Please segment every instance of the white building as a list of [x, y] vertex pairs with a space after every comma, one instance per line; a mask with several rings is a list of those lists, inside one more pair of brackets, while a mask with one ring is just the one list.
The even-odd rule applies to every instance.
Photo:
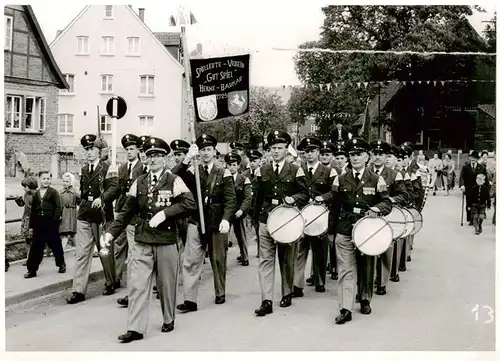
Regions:
[[[97, 133], [98, 119], [101, 132], [110, 146], [112, 141], [111, 128], [112, 123], [106, 112], [106, 103], [114, 94], [123, 97], [127, 104], [127, 111], [125, 116], [117, 121], [117, 136], [118, 142], [125, 133], [156, 135], [169, 142], [176, 138], [185, 138], [187, 135], [182, 124], [183, 67], [144, 23], [144, 9], [139, 9], [139, 16], [128, 5], [91, 5], [85, 7], [67, 27], [62, 30], [50, 45], [51, 50], [70, 86], [70, 91], [60, 91], [58, 122], [59, 146], [62, 151], [79, 153], [80, 138], [87, 133]], [[122, 149], [119, 143], [117, 148], [119, 157]]]

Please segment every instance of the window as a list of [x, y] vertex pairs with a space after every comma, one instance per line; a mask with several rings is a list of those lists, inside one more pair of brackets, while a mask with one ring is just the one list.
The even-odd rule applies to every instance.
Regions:
[[105, 115], [100, 115], [100, 131], [103, 132], [111, 132], [112, 129], [111, 124], [111, 119], [109, 116]]
[[103, 17], [108, 18], [113, 18], [113, 5], [105, 5], [105, 16]]
[[77, 39], [77, 54], [88, 54], [89, 52], [89, 37], [87, 36], [78, 36]]
[[25, 100], [25, 117], [24, 115], [25, 121], [25, 129], [30, 130], [28, 129], [33, 129], [33, 119], [34, 121], [33, 112], [37, 110], [34, 108], [35, 98], [31, 97], [26, 97]]
[[149, 75], [145, 76], [141, 76], [140, 79], [140, 94], [143, 95], [154, 95], [154, 76], [150, 76]]
[[68, 90], [64, 89], [61, 90], [62, 93], [74, 94], [74, 78], [76, 77], [72, 74], [64, 74], [64, 76], [66, 80], [69, 85], [69, 89]]
[[129, 37], [127, 38], [128, 42], [128, 55], [139, 55], [140, 53], [140, 39], [137, 37]]
[[39, 130], [45, 130], [46, 116], [46, 102], [45, 98], [40, 98], [38, 104], [39, 125]]
[[6, 103], [5, 107], [6, 111], [5, 126], [6, 130], [16, 130], [21, 131], [22, 103], [22, 97], [18, 96], [6, 96]]
[[73, 114], [59, 114], [58, 121], [58, 133], [61, 134], [65, 134], [69, 135], [73, 134], [73, 124], [74, 118]]
[[101, 78], [101, 92], [106, 93], [111, 93], [113, 90], [113, 76], [111, 75], [102, 75]]
[[101, 54], [107, 54], [109, 55], [114, 53], [114, 37], [108, 36], [104, 36], [102, 37], [101, 46]]
[[12, 46], [13, 28], [13, 17], [11, 16], [5, 16], [5, 40], [4, 49], [7, 50], [12, 50]]
[[153, 125], [154, 117], [149, 115], [141, 115], [140, 117], [139, 115], [140, 125], [144, 127], [145, 127], [147, 133], [147, 130], [153, 127]]

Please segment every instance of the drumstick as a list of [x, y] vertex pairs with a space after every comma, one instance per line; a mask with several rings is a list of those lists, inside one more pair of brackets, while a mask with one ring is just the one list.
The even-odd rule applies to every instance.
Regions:
[[270, 233], [270, 235], [271, 235], [279, 230], [285, 226], [296, 218], [302, 215], [299, 213], [293, 217], [285, 223], [279, 227], [274, 230], [268, 233]]
[[364, 241], [365, 242], [360, 243], [358, 247], [360, 247], [366, 243], [366, 242], [372, 238], [388, 225], [388, 224], [389, 223], [385, 224], [381, 227], [375, 232]]
[[330, 211], [327, 210], [323, 212], [317, 216], [312, 220], [306, 224], [306, 226], [312, 223], [318, 219], [323, 215], [328, 212]]

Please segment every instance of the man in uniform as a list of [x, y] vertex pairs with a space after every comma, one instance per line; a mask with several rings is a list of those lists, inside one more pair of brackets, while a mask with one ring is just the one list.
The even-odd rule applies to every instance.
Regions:
[[191, 193], [180, 177], [174, 175], [165, 167], [166, 157], [170, 151], [168, 144], [160, 138], [150, 137], [146, 141], [143, 147], [147, 156], [150, 160], [149, 173], [141, 176], [133, 183], [129, 190], [127, 199], [122, 211], [108, 229], [103, 243], [109, 243], [121, 233], [134, 217], [138, 217], [138, 222], [135, 228], [135, 245], [131, 248], [130, 261], [129, 297], [128, 320], [127, 332], [117, 338], [125, 343], [142, 339], [148, 325], [153, 275], [156, 275], [156, 280], [163, 316], [163, 324], [160, 332], [171, 332], [174, 328], [179, 256], [178, 249], [176, 220], [187, 215], [189, 211], [196, 210], [196, 204]]
[[[311, 237], [306, 235], [297, 242], [297, 255], [295, 261], [293, 297], [303, 297], [304, 279], [305, 268], [309, 249], [312, 249], [313, 278], [316, 292], [325, 292], [328, 250], [328, 237], [326, 234], [319, 237]], [[299, 145], [297, 149], [305, 152], [306, 162], [301, 168], [305, 174], [305, 182], [308, 190], [310, 203], [317, 202], [321, 202], [330, 201], [332, 180], [337, 176], [337, 172], [333, 169], [324, 165], [319, 162], [319, 148], [323, 145], [319, 139], [312, 137], [305, 137]]]
[[320, 151], [319, 160], [323, 165], [331, 168], [335, 168], [336, 166], [334, 160], [334, 155], [335, 145], [331, 142], [327, 141], [323, 141], [319, 150]]
[[[109, 172], [110, 164], [99, 159], [99, 150], [95, 145], [97, 138], [95, 134], [87, 134], [81, 138], [81, 144], [85, 150], [88, 163], [81, 168], [80, 188], [81, 192], [81, 201], [77, 217], [77, 232], [75, 240], [76, 246], [76, 263], [73, 284], [73, 293], [67, 301], [70, 305], [84, 301], [91, 267], [93, 246], [100, 248], [99, 240], [101, 233], [101, 224], [113, 221], [113, 208], [112, 203], [117, 197], [119, 192], [117, 175]], [[104, 270], [105, 280], [105, 288], [104, 295], [110, 295], [115, 293], [115, 288], [119, 287], [116, 280], [113, 243], [108, 252], [98, 252]]]
[[479, 156], [477, 151], [474, 150], [469, 153], [469, 163], [463, 166], [460, 174], [459, 183], [460, 190], [465, 193], [466, 205], [466, 219], [469, 226], [473, 226], [473, 220], [471, 214], [471, 210], [473, 199], [471, 190], [476, 184], [476, 180], [477, 174], [483, 173], [486, 177], [486, 183], [484, 184], [489, 184], [486, 167], [478, 163]]
[[237, 240], [240, 251], [240, 256], [236, 259], [244, 266], [249, 266], [248, 251], [248, 247], [246, 231], [244, 225], [245, 216], [248, 215], [251, 208], [252, 194], [251, 196], [252, 186], [249, 178], [239, 173], [241, 158], [239, 154], [235, 153], [228, 153], [225, 157], [226, 166], [233, 178], [236, 198], [236, 211], [231, 219], [231, 223], [234, 228], [234, 232]]
[[137, 142], [137, 146], [139, 150], [139, 159], [143, 165], [143, 172], [144, 174], [148, 173], [149, 169], [148, 170], [149, 160], [145, 154], [143, 147], [144, 142], [151, 136], [145, 135], [143, 135], [138, 138]]
[[245, 153], [244, 145], [238, 142], [231, 142], [229, 145], [233, 153], [237, 153], [241, 158], [241, 162], [238, 171], [241, 174], [246, 171], [249, 167], [249, 160], [246, 158]]
[[236, 211], [236, 199], [233, 178], [229, 171], [214, 164], [217, 140], [212, 136], [203, 133], [190, 148], [177, 174], [182, 177], [198, 202], [194, 172], [194, 167], [188, 167], [189, 162], [199, 153], [201, 162], [199, 169], [201, 188], [201, 196], [203, 204], [198, 204], [198, 207], [203, 207], [205, 226], [205, 234], [201, 233], [198, 211], [192, 212], [188, 222], [186, 247], [184, 252], [183, 271], [184, 303], [178, 305], [176, 309], [186, 312], [197, 311], [197, 297], [204, 258], [206, 245], [208, 244], [209, 256], [213, 272], [216, 304], [225, 304], [225, 298], [228, 234], [230, 227], [229, 221]]
[[188, 151], [189, 151], [190, 145], [189, 143], [185, 141], [180, 139], [176, 139], [170, 143], [170, 147], [174, 155], [176, 166], [172, 169], [172, 173], [176, 175], [177, 168], [181, 166], [180, 165], [184, 159]]
[[[127, 197], [128, 190], [137, 177], [143, 174], [143, 166], [138, 157], [139, 151], [137, 145], [138, 137], [132, 134], [127, 134], [120, 139], [122, 145], [127, 152], [127, 162], [119, 166], [118, 171], [119, 193], [119, 197], [116, 203], [115, 212], [120, 213], [124, 207]], [[137, 219], [133, 219], [126, 227], [125, 231], [116, 238], [114, 242], [114, 250], [116, 274], [117, 283], [121, 281], [127, 257], [129, 253], [129, 247], [133, 247], [134, 241], [135, 226]], [[123, 298], [120, 298], [116, 301], [121, 305], [128, 306], [128, 295]], [[129, 280], [130, 270], [127, 266], [127, 280]]]
[[[263, 156], [262, 153], [257, 150], [252, 149], [247, 152], [247, 157], [249, 161], [250, 168], [248, 169], [242, 174], [250, 180], [252, 184], [251, 195], [251, 209], [248, 214], [253, 215], [254, 209], [255, 209], [253, 184], [256, 179], [255, 173], [259, 169], [261, 160]], [[255, 231], [256, 236], [257, 248], [257, 258], [259, 258], [259, 247], [260, 243], [259, 228], [259, 222], [255, 222], [250, 217], [246, 219], [250, 221]]]
[[347, 141], [345, 146], [352, 169], [334, 179], [333, 183], [332, 192], [334, 207], [334, 212], [337, 216], [336, 227], [336, 247], [339, 278], [338, 284], [341, 301], [341, 308], [340, 313], [334, 321], [338, 324], [342, 324], [351, 320], [357, 278], [360, 278], [358, 293], [360, 294], [361, 313], [366, 314], [371, 313], [370, 303], [373, 292], [375, 257], [362, 255], [357, 251], [351, 238], [353, 225], [360, 219], [366, 216], [375, 217], [389, 214], [392, 208], [384, 179], [367, 168], [369, 145], [364, 139], [354, 137]]
[[[401, 173], [393, 169], [395, 161], [394, 151], [388, 143], [378, 140], [370, 144], [373, 161], [371, 170], [378, 175], [383, 177], [388, 189], [389, 198], [393, 204], [404, 204], [408, 196], [404, 183], [404, 179]], [[378, 295], [386, 295], [386, 286], [390, 276], [393, 258], [393, 243], [387, 250], [377, 258], [376, 275], [376, 280], [377, 290], [374, 292]], [[385, 165], [390, 163], [390, 166]]]
[[260, 234], [259, 265], [258, 271], [262, 298], [262, 303], [259, 309], [254, 310], [257, 316], [264, 316], [273, 312], [272, 304], [274, 287], [274, 278], [276, 255], [277, 249], [282, 283], [282, 297], [280, 307], [290, 307], [292, 302], [295, 249], [295, 244], [289, 245], [277, 244], [271, 237], [267, 228], [267, 219], [269, 214], [274, 208], [283, 203], [301, 208], [307, 203], [309, 196], [305, 183], [305, 174], [301, 168], [285, 160], [291, 140], [290, 135], [285, 132], [277, 130], [270, 133], [267, 138], [271, 151], [273, 161], [262, 166], [256, 173], [257, 180], [254, 182], [255, 188], [254, 194], [255, 200], [254, 220], [260, 222], [259, 229]]
[[344, 145], [346, 143], [340, 142], [339, 141], [336, 145], [335, 152], [334, 151], [337, 172], [340, 174], [346, 173], [348, 168], [347, 160], [347, 156]]

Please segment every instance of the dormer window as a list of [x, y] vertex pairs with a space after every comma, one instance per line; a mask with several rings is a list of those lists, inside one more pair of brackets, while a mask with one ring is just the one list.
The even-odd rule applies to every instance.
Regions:
[[113, 5], [105, 5], [105, 14], [104, 18], [108, 19], [112, 19], [113, 17]]

